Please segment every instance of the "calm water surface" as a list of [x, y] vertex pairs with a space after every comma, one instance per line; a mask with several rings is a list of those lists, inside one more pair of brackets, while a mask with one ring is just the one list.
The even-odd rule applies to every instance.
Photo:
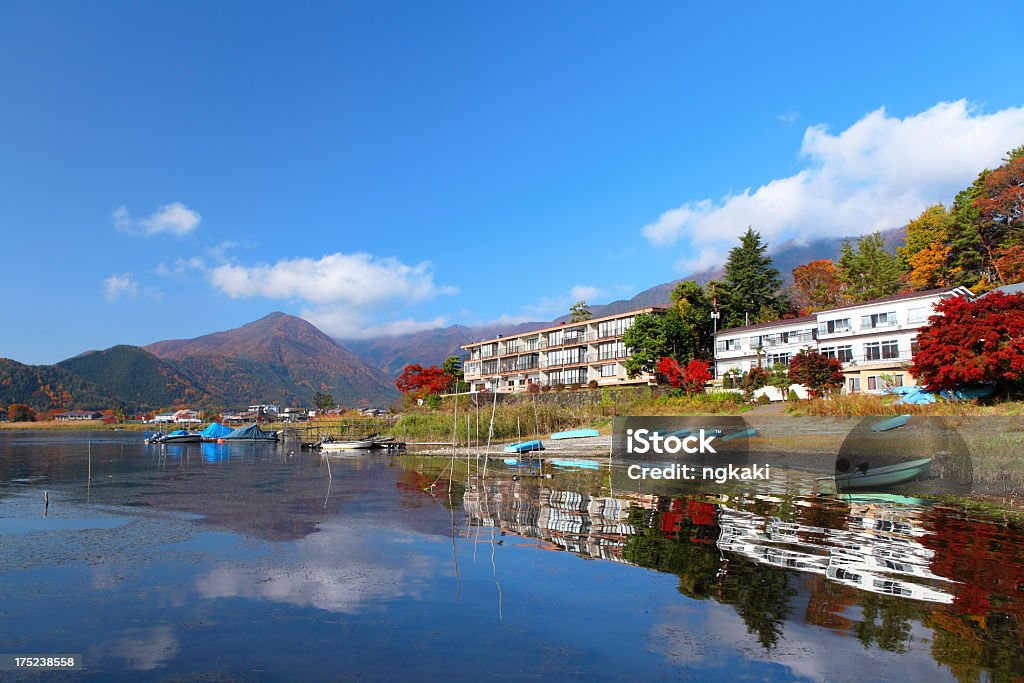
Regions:
[[[491, 463], [486, 479], [469, 475], [463, 460], [451, 472], [447, 458], [378, 456], [332, 459], [330, 473], [321, 458], [285, 446], [221, 445], [144, 446], [138, 433], [48, 434], [0, 432], [0, 653], [82, 653], [86, 670], [58, 675], [63, 679], [100, 680], [662, 680], [725, 678], [741, 680], [1015, 680], [1024, 675], [1024, 533], [958, 511], [900, 500], [822, 498], [768, 491], [729, 497], [674, 493], [620, 492], [605, 472], [563, 470], [551, 478], [517, 477], [517, 469]], [[49, 513], [44, 517], [43, 490], [50, 492]]]

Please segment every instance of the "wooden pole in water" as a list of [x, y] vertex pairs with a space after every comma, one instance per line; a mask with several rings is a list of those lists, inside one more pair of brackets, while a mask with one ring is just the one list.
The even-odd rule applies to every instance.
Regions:
[[89, 441], [87, 445], [88, 447], [88, 481], [92, 482], [91, 481], [91, 441]]
[[49, 502], [48, 497], [48, 491], [44, 491], [44, 517], [48, 516], [48, 506]]

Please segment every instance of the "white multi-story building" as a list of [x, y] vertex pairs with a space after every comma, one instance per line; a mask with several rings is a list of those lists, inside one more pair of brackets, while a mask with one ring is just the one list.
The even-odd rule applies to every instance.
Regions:
[[953, 296], [973, 296], [966, 287], [950, 287], [919, 292], [907, 293], [820, 311], [810, 316], [723, 330], [716, 334], [716, 375], [719, 383], [726, 374], [739, 375], [757, 366], [770, 369], [777, 363], [787, 364], [792, 355], [806, 347], [842, 361], [847, 392], [880, 392], [890, 387], [915, 384], [908, 371], [915, 353], [917, 332], [934, 312], [934, 305], [942, 299]]
[[642, 374], [634, 378], [628, 378], [624, 364], [630, 353], [621, 340], [623, 334], [632, 324], [636, 315], [644, 313], [664, 313], [664, 308], [651, 307], [576, 323], [565, 323], [524, 333], [467, 344], [462, 347], [468, 354], [463, 367], [465, 380], [473, 392], [485, 390], [507, 393], [527, 390], [530, 384], [553, 386], [587, 385], [592, 379], [602, 386], [635, 383], [653, 383], [656, 379], [653, 374]]

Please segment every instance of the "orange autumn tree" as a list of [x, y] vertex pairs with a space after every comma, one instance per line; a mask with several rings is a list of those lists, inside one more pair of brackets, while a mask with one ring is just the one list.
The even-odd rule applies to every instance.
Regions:
[[799, 308], [801, 315], [806, 315], [814, 311], [836, 306], [844, 303], [844, 288], [839, 268], [829, 259], [819, 259], [794, 268], [792, 272], [793, 280], [791, 286], [792, 298]]

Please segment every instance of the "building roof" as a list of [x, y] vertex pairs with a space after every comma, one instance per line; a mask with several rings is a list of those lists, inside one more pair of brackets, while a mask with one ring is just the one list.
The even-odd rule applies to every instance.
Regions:
[[998, 291], [1008, 295], [1019, 294], [1024, 293], [1024, 282], [1005, 285], [997, 288], [992, 291], [994, 292]]
[[921, 291], [907, 292], [871, 300], [844, 305], [817, 311], [813, 315], [803, 317], [769, 322], [720, 330], [715, 336], [743, 331], [784, 326], [805, 321], [816, 321], [818, 316], [828, 313], [902, 300], [935, 296], [940, 294], [955, 293], [962, 295], [971, 295], [970, 290], [961, 286], [955, 286]]
[[553, 331], [560, 329], [573, 327], [580, 325], [597, 323], [638, 314], [652, 312], [663, 312], [669, 309], [663, 306], [651, 306], [612, 315], [594, 318], [576, 323], [563, 322], [547, 327], [506, 335], [496, 337], [466, 344], [460, 347], [466, 349], [475, 346], [496, 342], [503, 339], [513, 339], [524, 336]]
[[956, 286], [911, 292], [906, 292], [876, 299], [839, 306], [821, 310], [814, 313], [817, 315], [837, 311], [868, 306], [902, 300], [917, 298], [924, 298], [947, 293], [954, 293], [970, 295], [970, 290], [962, 286]]
[[720, 330], [717, 335], [763, 329], [811, 323], [816, 323], [816, 318], [813, 314], [809, 316], [805, 316], [766, 322], [731, 328], [724, 330]]

